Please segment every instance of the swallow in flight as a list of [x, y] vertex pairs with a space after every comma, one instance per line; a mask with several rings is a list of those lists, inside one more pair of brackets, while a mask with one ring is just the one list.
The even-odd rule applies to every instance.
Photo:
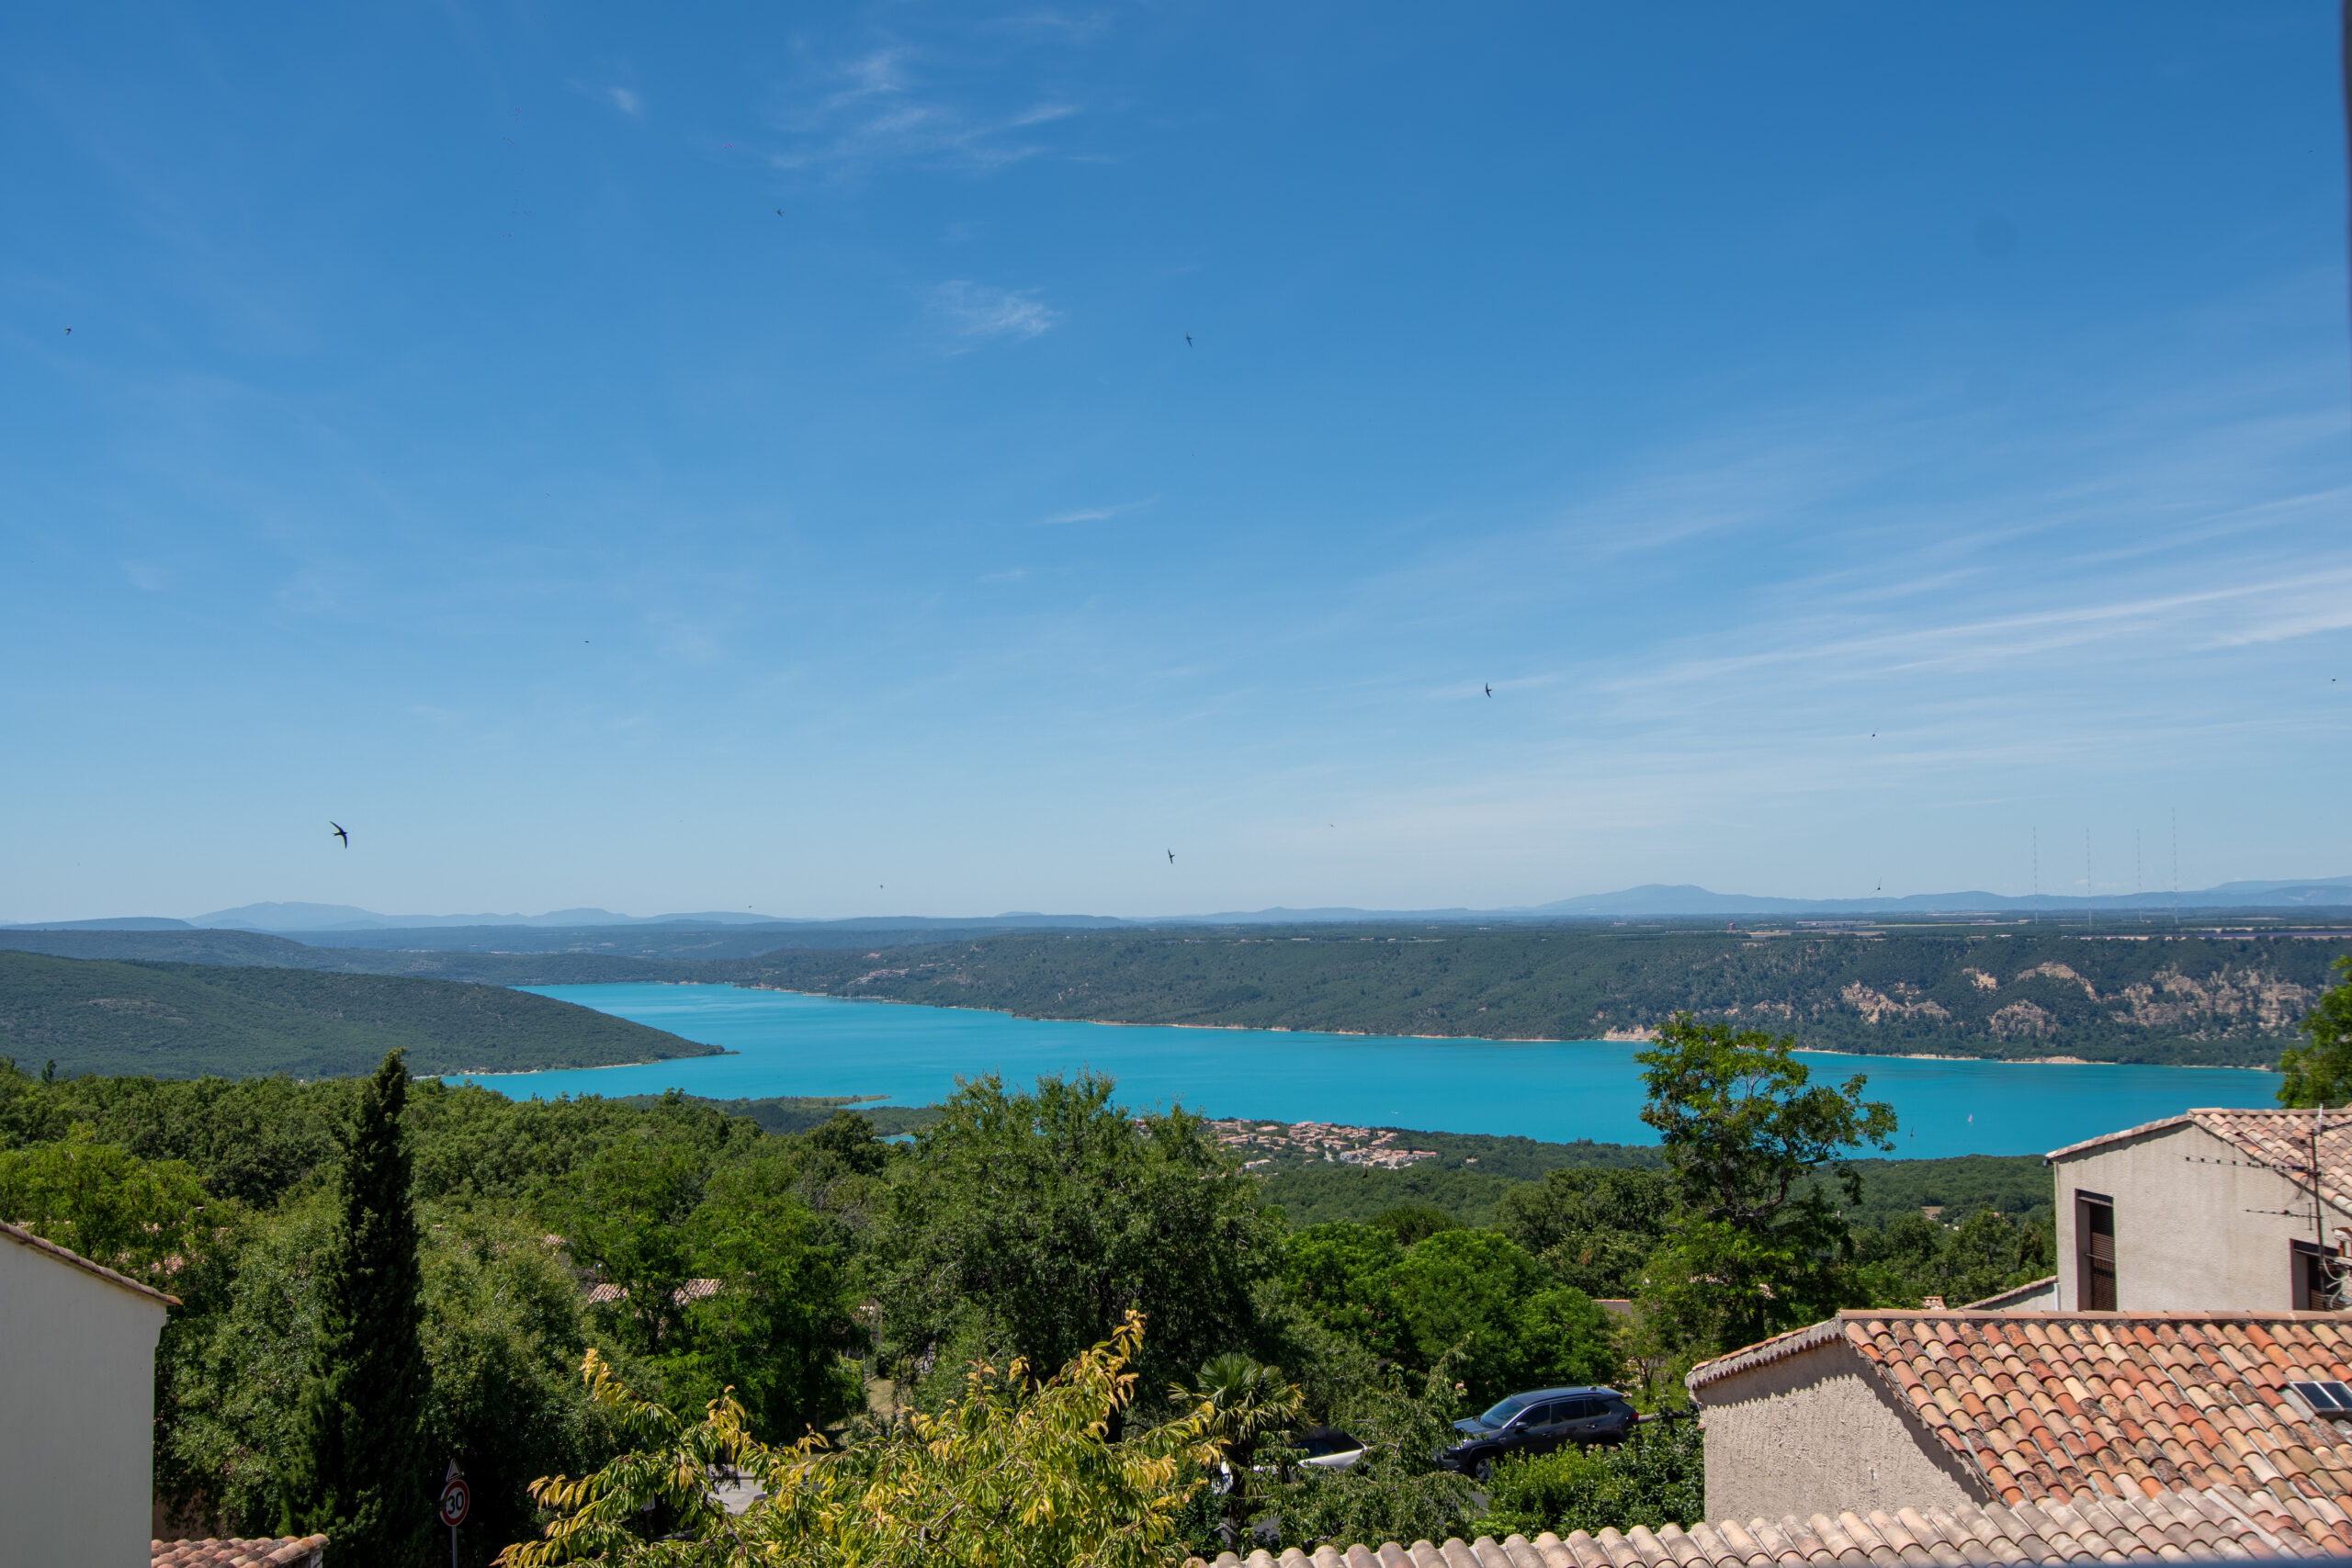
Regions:
[[349, 837], [347, 831], [331, 820], [332, 836], [336, 837], [342, 840], [345, 848], [349, 849]]

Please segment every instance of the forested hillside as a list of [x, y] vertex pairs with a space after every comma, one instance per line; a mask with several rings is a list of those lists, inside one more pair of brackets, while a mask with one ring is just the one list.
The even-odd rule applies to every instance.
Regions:
[[701, 971], [741, 983], [820, 993], [1000, 1010], [1029, 1017], [1436, 1036], [1572, 1039], [1643, 1035], [1681, 1010], [1792, 1034], [1809, 1048], [1862, 1053], [2251, 1066], [2271, 1064], [2352, 942], [2194, 936], [2053, 934], [2041, 927], [1986, 934], [1829, 935], [1673, 931], [1487, 931], [1423, 927], [1409, 930], [1012, 936], [890, 950], [885, 954], [786, 952]]
[[409, 976], [502, 986], [533, 986], [670, 980], [680, 977], [679, 966], [662, 959], [582, 952], [503, 953], [460, 950], [384, 950], [312, 945], [266, 933], [225, 930], [142, 931], [0, 931], [0, 950], [38, 953], [58, 957], [307, 969], [332, 973]]
[[312, 1078], [362, 1072], [394, 1047], [404, 1047], [419, 1073], [514, 1071], [617, 1064], [718, 1054], [718, 1048], [560, 1001], [500, 987], [419, 978], [326, 974], [293, 969], [76, 960], [0, 951], [0, 1054], [35, 1070], [51, 1060], [65, 1074], [136, 1074], [164, 1077], [282, 1074]]

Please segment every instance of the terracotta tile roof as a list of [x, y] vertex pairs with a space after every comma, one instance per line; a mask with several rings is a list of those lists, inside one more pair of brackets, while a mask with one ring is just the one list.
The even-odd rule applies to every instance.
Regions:
[[0, 1236], [48, 1255], [56, 1260], [170, 1307], [182, 1304], [178, 1299], [155, 1290], [17, 1225], [0, 1221]]
[[150, 1568], [317, 1568], [328, 1541], [326, 1535], [315, 1534], [304, 1537], [153, 1540]]
[[2009, 1505], [2231, 1490], [2252, 1497], [2255, 1516], [2273, 1530], [2301, 1529], [2339, 1554], [2352, 1552], [2352, 1433], [2307, 1415], [2283, 1388], [2288, 1382], [2352, 1378], [2352, 1322], [2332, 1314], [2167, 1314], [1949, 1313], [1857, 1311], [1693, 1369], [1687, 1381], [1696, 1397], [1719, 1380], [1807, 1348], [1843, 1339], [1994, 1496]]
[[2274, 1529], [2256, 1523], [2247, 1499], [2223, 1489], [2199, 1494], [1917, 1509], [1732, 1523], [1588, 1533], [1460, 1541], [1318, 1548], [1315, 1552], [1219, 1554], [1214, 1568], [1792, 1568], [1796, 1564], [1844, 1564], [1858, 1568], [1959, 1568], [1960, 1564], [2016, 1565], [2066, 1562], [2236, 1560], [2321, 1556], [2335, 1548], [2292, 1529]]
[[[719, 1279], [689, 1279], [673, 1293], [673, 1304], [684, 1306], [695, 1300], [706, 1299], [718, 1293], [721, 1287]], [[608, 1304], [628, 1299], [628, 1293], [627, 1288], [608, 1283], [600, 1283], [590, 1289], [585, 1298], [590, 1305]]]
[[[2052, 1151], [2044, 1158], [2052, 1162], [2143, 1135], [2193, 1124], [2233, 1145], [2253, 1161], [2308, 1181], [2314, 1113], [2312, 1110], [2208, 1108], [2126, 1129]], [[2319, 1158], [2324, 1190], [2331, 1201], [2352, 1207], [2352, 1108], [2329, 1110], [2319, 1141]]]

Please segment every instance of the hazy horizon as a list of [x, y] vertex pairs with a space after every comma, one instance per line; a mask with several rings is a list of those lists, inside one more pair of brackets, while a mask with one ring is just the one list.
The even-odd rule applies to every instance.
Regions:
[[0, 851], [0, 920], [74, 919], [285, 899], [384, 909], [1102, 910], [1502, 908], [1654, 882], [1832, 899], [1953, 890], [2147, 895], [2352, 863], [2352, 554], [2345, 146], [2334, 10], [2188, 6], [1891, 9], [1851, 3], [1794, 10], [1052, 9], [842, 5], [692, 20], [625, 9], [192, 14], [153, 27], [85, 7], [18, 16], [4, 71], [0, 473], [11, 500], [0, 604], [10, 836]]
[[[1562, 906], [1651, 893], [1697, 894], [1736, 901], [1807, 903], [1792, 896], [1708, 888], [1702, 885], [1644, 883], [1626, 888], [1571, 894], [1529, 906], [1481, 906], [1453, 902], [1398, 910], [1324, 905], [1280, 904], [1242, 910], [1180, 910], [1130, 911], [1097, 909], [875, 910], [823, 915], [757, 910], [679, 909], [639, 914], [591, 905], [543, 911], [396, 914], [347, 906], [277, 899], [180, 915], [147, 910], [90, 919], [175, 919], [197, 924], [235, 917], [249, 929], [295, 934], [306, 930], [330, 931], [355, 917], [395, 930], [411, 921], [422, 926], [492, 925], [594, 926], [603, 918], [628, 924], [675, 921], [818, 923], [846, 920], [974, 920], [1061, 918], [1138, 922], [1202, 920], [1227, 915], [1311, 914], [1337, 910], [1359, 914], [1527, 914]], [[2284, 879], [2235, 879], [2203, 888], [2179, 890], [2188, 899], [2217, 893], [2249, 898], [2250, 890], [2352, 884], [2352, 875]], [[1883, 894], [1832, 902], [1853, 908], [1983, 894], [2006, 901], [2025, 901], [2036, 896], [1985, 888], [1953, 888]], [[2149, 908], [2169, 906], [2176, 895], [2166, 888], [2140, 895], [2099, 895], [2101, 898], [2122, 903], [2140, 897]], [[2039, 894], [2054, 905], [2082, 898], [2080, 895]], [[6, 922], [14, 925], [40, 924], [36, 920]], [[2352, 905], [2352, 886], [2345, 901]]]

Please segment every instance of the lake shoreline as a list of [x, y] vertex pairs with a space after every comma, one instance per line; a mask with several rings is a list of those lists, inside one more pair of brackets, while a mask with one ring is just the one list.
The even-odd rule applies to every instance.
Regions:
[[[1656, 1038], [1655, 1032], [1612, 1032], [1590, 1038], [1532, 1037], [1405, 1033], [1375, 1034], [1369, 1031], [1295, 1029], [1290, 1026], [1164, 1022], [1093, 1019], [1057, 1019], [966, 1004], [922, 1002], [880, 996], [850, 996], [755, 982], [720, 981], [701, 983], [725, 985], [737, 989], [763, 991], [840, 1001], [989, 1014], [1033, 1022], [1082, 1023], [1109, 1028], [1169, 1029], [1250, 1033], [1306, 1034], [1335, 1038], [1389, 1039], [1440, 1042], [1582, 1044], [1642, 1043]], [[2160, 1065], [2185, 1068], [2276, 1073], [2275, 1066], [2212, 1063], [2165, 1064], [2130, 1063], [2065, 1055], [2015, 1057], [1946, 1053], [1843, 1052], [1800, 1046], [1797, 1054], [1861, 1061], [1877, 1059], [1973, 1062], [2024, 1066], [2126, 1066]]]
[[[1526, 1042], [1456, 1036], [1401, 1037], [1026, 1019], [993, 1008], [910, 1002], [881, 1008], [820, 991], [713, 981], [697, 987], [626, 983], [535, 987], [547, 995], [737, 1053], [715, 1059], [673, 1059], [639, 1067], [503, 1075], [477, 1081], [507, 1098], [621, 1097], [676, 1090], [711, 1101], [882, 1095], [881, 1104], [915, 1109], [942, 1102], [962, 1084], [993, 1077], [1012, 1093], [1037, 1078], [1095, 1074], [1116, 1081], [1118, 1102], [1144, 1111], [1177, 1104], [1210, 1116], [1577, 1142], [1647, 1144], [1655, 1134], [1641, 1119], [1645, 1095], [1639, 1042]], [[1996, 1059], [1884, 1057], [1873, 1062], [1806, 1055], [1816, 1083], [1867, 1074], [1870, 1098], [1893, 1103], [1904, 1127], [1895, 1158], [2033, 1154], [2198, 1107], [2269, 1104], [2277, 1080], [2145, 1064], [2033, 1064], [2020, 1072]]]

